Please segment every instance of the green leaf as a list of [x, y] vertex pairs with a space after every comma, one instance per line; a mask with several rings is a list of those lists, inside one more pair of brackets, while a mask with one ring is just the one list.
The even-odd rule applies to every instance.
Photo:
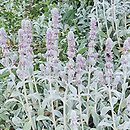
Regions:
[[86, 52], [87, 50], [87, 48], [85, 47], [80, 49], [79, 48], [78, 53], [82, 54]]

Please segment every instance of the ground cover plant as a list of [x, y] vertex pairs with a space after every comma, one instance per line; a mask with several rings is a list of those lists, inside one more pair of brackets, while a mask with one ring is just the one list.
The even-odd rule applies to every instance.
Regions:
[[1, 1], [1, 7], [0, 40], [1, 53], [0, 64], [0, 130], [9, 130], [13, 129], [18, 130], [130, 130], [130, 80], [129, 82], [130, 71], [130, 4], [129, 0], [100, 0], [88, 1], [84, 0], [70, 1], [66, 0], [62, 1], [22, 1]]

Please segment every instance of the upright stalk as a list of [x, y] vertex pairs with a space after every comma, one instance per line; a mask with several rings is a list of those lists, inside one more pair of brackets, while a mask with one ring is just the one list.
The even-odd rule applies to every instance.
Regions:
[[29, 108], [29, 103], [27, 95], [27, 90], [25, 85], [25, 81], [22, 82], [24, 82], [23, 89], [25, 99], [27, 107], [26, 106], [28, 113], [28, 117], [31, 124], [33, 130], [35, 130], [35, 129], [32, 118], [30, 108], [29, 110], [30, 106]]
[[[96, 10], [96, 15], [97, 23], [99, 24], [97, 24], [99, 31], [101, 31], [100, 22], [99, 21], [98, 10], [98, 6], [95, 0], [95, 3], [94, 3], [96, 7], [95, 6]], [[99, 34], [99, 38], [101, 45], [101, 50], [103, 50], [103, 43], [101, 39], [101, 36]]]
[[67, 84], [64, 97], [63, 108], [64, 121], [64, 130], [67, 130], [67, 126], [66, 117], [66, 103], [68, 90], [68, 85], [70, 84]]
[[117, 129], [115, 122], [114, 112], [114, 108], [112, 102], [112, 98], [111, 87], [109, 83], [108, 87], [109, 91], [109, 99], [111, 108], [112, 118], [113, 122], [113, 126], [114, 130], [118, 130]]
[[[33, 74], [33, 78], [35, 89], [36, 93], [39, 93], [37, 87], [36, 81], [34, 76]], [[41, 104], [40, 99], [38, 99], [38, 102], [40, 109], [42, 105]]]
[[86, 122], [88, 126], [89, 120], [89, 100], [90, 88], [90, 82], [91, 78], [90, 80], [91, 76], [91, 66], [89, 65], [88, 80], [88, 83], [87, 88], [88, 88], [87, 92], [88, 90], [87, 95], [88, 93], [87, 102], [87, 122]]
[[124, 19], [125, 29], [127, 29], [127, 24], [126, 11], [125, 4], [126, 0], [123, 1], [124, 5], [125, 12], [124, 15]]
[[103, 0], [103, 11], [105, 23], [107, 33], [107, 37], [109, 37], [109, 33], [108, 28], [106, 15], [105, 6], [105, 1]]
[[52, 84], [50, 80], [49, 82], [50, 91], [51, 97], [51, 103], [52, 115], [54, 127], [54, 130], [56, 130], [56, 123], [54, 110], [54, 106], [52, 96]]
[[118, 116], [120, 114], [121, 108], [122, 103], [125, 96], [125, 89], [124, 91], [125, 86], [124, 86], [126, 82], [127, 76], [127, 70], [125, 70], [124, 73], [124, 78], [122, 88], [122, 94], [121, 99], [118, 110]]
[[79, 103], [80, 115], [81, 120], [82, 130], [84, 130], [83, 122], [82, 111], [82, 105], [81, 100], [80, 87], [78, 87], [78, 93]]
[[97, 108], [97, 84], [96, 82], [95, 89], [95, 106], [94, 104], [95, 113], [97, 113], [96, 106]]

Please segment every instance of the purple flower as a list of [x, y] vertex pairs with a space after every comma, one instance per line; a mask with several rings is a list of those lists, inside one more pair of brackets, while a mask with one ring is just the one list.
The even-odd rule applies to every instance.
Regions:
[[114, 75], [114, 80], [112, 85], [116, 88], [117, 88], [117, 86], [121, 80], [121, 74], [118, 72], [117, 71]]
[[[52, 16], [52, 20], [53, 28], [59, 28], [59, 20], [60, 16], [59, 12], [57, 8], [53, 8], [51, 11]], [[58, 33], [58, 32], [57, 31], [57, 33]]]
[[90, 29], [90, 34], [89, 38], [92, 40], [95, 40], [96, 38], [96, 19], [95, 18], [91, 18]]
[[67, 37], [68, 45], [68, 49], [67, 53], [69, 58], [74, 58], [75, 54], [75, 44], [74, 33], [71, 31], [69, 31]]
[[125, 41], [123, 46], [124, 54], [128, 53], [128, 52], [130, 49], [130, 38], [128, 37]]
[[94, 52], [88, 55], [88, 60], [89, 64], [94, 66], [96, 63], [96, 61], [98, 57], [98, 53], [94, 53]]
[[5, 30], [3, 29], [5, 28], [0, 28], [0, 45], [2, 46], [6, 44], [7, 40], [7, 35]]
[[112, 50], [113, 46], [113, 42], [111, 38], [107, 38], [105, 45], [106, 49], [105, 47], [105, 52], [110, 52]]
[[91, 18], [90, 27], [89, 43], [88, 46], [88, 61], [89, 65], [93, 65], [93, 67], [96, 63], [97, 57], [98, 59], [98, 54], [94, 52], [95, 48], [94, 50], [95, 46], [96, 32], [96, 19], [95, 18]]
[[54, 48], [53, 37], [53, 30], [50, 28], [48, 28], [46, 34], [46, 46], [47, 50], [50, 50]]
[[127, 55], [122, 55], [121, 58], [121, 65], [124, 67], [128, 67], [128, 59]]
[[26, 19], [22, 20], [22, 25], [21, 23], [22, 28], [21, 29], [20, 28], [18, 32], [19, 46], [19, 61], [17, 73], [18, 77], [22, 80], [23, 79], [28, 78], [28, 76], [32, 74], [33, 68], [33, 51], [30, 45], [31, 45], [32, 41], [32, 28], [30, 20], [24, 20]]
[[50, 60], [52, 63], [52, 61], [57, 59], [57, 52], [58, 54], [57, 49], [54, 44], [54, 34], [52, 29], [50, 28], [48, 28], [46, 34], [46, 46], [47, 50], [46, 55]]
[[111, 62], [113, 58], [113, 54], [110, 50], [110, 52], [105, 52], [105, 61]]
[[85, 58], [80, 54], [78, 54], [76, 58], [76, 69], [78, 70], [86, 68], [85, 67]]
[[105, 62], [106, 60], [105, 69], [105, 78], [107, 83], [110, 84], [112, 80], [113, 72], [113, 62], [112, 64], [113, 60], [113, 57], [112, 52], [113, 42], [111, 38], [107, 38], [105, 45], [106, 45], [105, 52]]
[[85, 70], [86, 62], [84, 57], [80, 54], [78, 54], [76, 58], [76, 81], [77, 85], [81, 84], [82, 83], [81, 79], [84, 73], [83, 70]]
[[25, 32], [29, 34], [30, 33], [32, 33], [32, 28], [31, 21], [27, 19], [23, 19], [25, 20], [22, 20], [21, 27]]
[[93, 72], [95, 73], [94, 74], [95, 80], [99, 82], [99, 84], [100, 82], [102, 86], [104, 83], [104, 76], [102, 71], [101, 70], [97, 70]]

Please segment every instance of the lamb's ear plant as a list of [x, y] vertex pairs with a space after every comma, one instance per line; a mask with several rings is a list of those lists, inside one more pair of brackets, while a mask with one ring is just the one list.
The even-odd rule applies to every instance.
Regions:
[[[73, 13], [71, 18], [78, 17], [74, 21], [63, 13], [66, 9], [62, 11], [54, 6], [51, 11], [48, 20], [48, 24], [43, 22], [44, 18], [44, 15], [40, 16], [38, 20], [31, 20], [27, 18], [21, 21], [21, 27], [18, 31], [18, 51], [14, 51], [8, 44], [8, 37], [6, 32], [3, 27], [0, 30], [0, 44], [2, 52], [2, 57], [0, 61], [0, 129], [10, 128], [12, 127], [17, 130], [130, 130], [130, 95], [129, 86], [130, 64], [130, 47], [129, 28], [127, 25], [127, 19], [129, 12], [129, 1], [112, 0], [108, 1], [104, 0], [94, 0], [94, 5], [89, 15], [85, 12], [85, 8], [83, 4], [87, 1], [77, 1], [73, 6], [77, 3], [79, 3], [79, 8], [75, 15], [76, 10], [72, 6], [68, 6], [69, 1], [64, 5], [70, 9], [67, 13]], [[35, 44], [33, 47], [33, 39], [37, 41], [37, 35], [33, 37], [33, 33], [39, 35], [39, 40], [43, 39], [45, 46], [43, 54], [39, 56], [38, 52], [35, 52]], [[36, 21], [41, 21], [45, 24], [40, 26], [43, 30], [38, 30]], [[82, 20], [82, 17], [87, 15], [90, 16]], [[61, 45], [65, 44], [65, 48], [62, 49]], [[65, 58], [63, 60], [63, 54], [66, 54]], [[124, 7], [121, 12], [122, 5]], [[48, 7], [53, 7], [53, 4]], [[78, 15], [80, 11], [82, 14]], [[60, 4], [61, 9], [63, 9]]]

